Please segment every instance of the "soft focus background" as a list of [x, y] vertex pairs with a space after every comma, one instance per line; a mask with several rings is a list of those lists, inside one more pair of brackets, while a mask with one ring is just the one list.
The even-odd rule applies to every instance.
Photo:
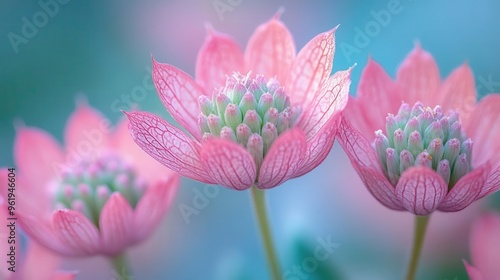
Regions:
[[[84, 94], [90, 104], [101, 111], [114, 122], [122, 117], [120, 109], [129, 110], [134, 103], [140, 108], [169, 118], [151, 85], [150, 72], [150, 53], [160, 62], [168, 62], [193, 75], [197, 52], [205, 37], [205, 23], [211, 23], [217, 30], [230, 34], [244, 46], [255, 28], [272, 17], [281, 6], [285, 8], [282, 19], [294, 36], [298, 49], [316, 35], [340, 24], [336, 37], [337, 48], [334, 63], [334, 70], [346, 69], [356, 63], [352, 77], [351, 94], [355, 93], [360, 74], [370, 56], [383, 65], [393, 77], [399, 64], [418, 42], [436, 58], [443, 77], [460, 64], [467, 62], [474, 71], [479, 97], [491, 92], [500, 92], [500, 35], [500, 2], [493, 0], [442, 0], [313, 1], [295, 0], [223, 0], [67, 1], [44, 18], [43, 4], [50, 0], [34, 1], [0, 1], [0, 166], [13, 166], [12, 151], [15, 121], [45, 129], [61, 140], [66, 119], [75, 108], [75, 98]], [[312, 255], [315, 248], [321, 245], [320, 239], [333, 241], [337, 245], [328, 258], [310, 273], [284, 279], [401, 279], [406, 267], [412, 235], [413, 219], [411, 215], [388, 210], [378, 204], [363, 187], [349, 163], [346, 156], [336, 144], [328, 159], [314, 171], [268, 192], [273, 232], [284, 271], [291, 270]], [[198, 205], [196, 190], [203, 191], [207, 186], [185, 179], [173, 206], [160, 228], [149, 241], [129, 251], [135, 279], [221, 279], [267, 279], [267, 269], [259, 237], [256, 230], [248, 193], [222, 189], [204, 205]], [[468, 241], [469, 221], [486, 209], [500, 206], [500, 197], [496, 195], [460, 213], [435, 215], [431, 220], [420, 276], [424, 279], [467, 279], [461, 259], [468, 259]], [[81, 272], [77, 279], [113, 279], [113, 271], [102, 257], [87, 259], [69, 259], [64, 261], [63, 268]], [[398, 5], [399, 12], [377, 23], [378, 14], [390, 5]], [[197, 211], [187, 217], [180, 211], [188, 206]], [[35, 30], [25, 26], [26, 22], [36, 23]], [[227, 11], [221, 13], [215, 8], [226, 5]]]

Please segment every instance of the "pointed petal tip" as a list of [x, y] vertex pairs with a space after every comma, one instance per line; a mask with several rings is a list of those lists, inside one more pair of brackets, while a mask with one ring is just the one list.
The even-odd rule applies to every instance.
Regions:
[[210, 37], [216, 35], [216, 31], [211, 23], [207, 21], [207, 22], [204, 23], [204, 27], [207, 33], [207, 36]]
[[275, 20], [280, 21], [280, 19], [285, 10], [284, 6], [281, 6], [274, 15], [271, 20]]

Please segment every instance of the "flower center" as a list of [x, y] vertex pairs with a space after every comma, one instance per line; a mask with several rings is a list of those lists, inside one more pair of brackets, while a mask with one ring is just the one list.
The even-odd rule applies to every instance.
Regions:
[[462, 130], [458, 114], [453, 111], [447, 115], [443, 114], [441, 107], [437, 106], [433, 109], [426, 107], [418, 101], [412, 108], [406, 103], [402, 103], [397, 115], [389, 114], [386, 119], [386, 136], [381, 130], [375, 131], [376, 136], [373, 145], [386, 176], [394, 186], [403, 172], [411, 166], [426, 166], [434, 170], [441, 176], [451, 189], [461, 177], [471, 171], [471, 159], [473, 142], [470, 138], [466, 138], [465, 134]]
[[276, 79], [272, 78], [267, 81], [260, 74], [253, 78], [250, 71], [246, 76], [236, 73], [227, 78], [225, 87], [215, 91], [212, 100], [205, 96], [199, 97], [199, 104], [201, 112], [198, 119], [198, 124], [204, 139], [212, 137], [218, 137], [238, 143], [246, 148], [252, 155], [258, 166], [262, 163], [263, 159], [273, 143], [283, 132], [293, 127], [300, 113], [300, 107], [290, 106], [290, 101], [284, 89]]
[[95, 158], [91, 160], [83, 160], [74, 168], [65, 171], [60, 181], [56, 183], [57, 185], [55, 200], [56, 209], [72, 209], [83, 214], [99, 228], [99, 220], [100, 214], [105, 203], [113, 192], [120, 192], [133, 208], [134, 208], [142, 195], [146, 187], [146, 181], [138, 175], [129, 163], [125, 163], [115, 154], [109, 153]]

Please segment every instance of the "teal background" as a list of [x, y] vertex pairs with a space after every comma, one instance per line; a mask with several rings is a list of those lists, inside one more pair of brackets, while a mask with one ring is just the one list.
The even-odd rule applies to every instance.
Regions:
[[[123, 116], [118, 109], [129, 109], [127, 97], [140, 108], [169, 118], [154, 90], [150, 89], [150, 53], [159, 61], [173, 64], [193, 75], [197, 52], [205, 37], [204, 23], [210, 22], [217, 30], [231, 34], [243, 47], [257, 26], [271, 18], [281, 6], [286, 9], [281, 18], [293, 34], [298, 49], [317, 34], [341, 24], [336, 34], [337, 47], [333, 70], [345, 69], [356, 63], [353, 73], [351, 91], [353, 95], [362, 70], [369, 56], [380, 62], [393, 77], [397, 67], [417, 41], [434, 56], [444, 77], [460, 64], [467, 62], [474, 72], [480, 98], [490, 92], [500, 92], [500, 35], [500, 2], [492, 0], [461, 1], [398, 0], [402, 12], [392, 15], [390, 21], [356, 53], [349, 55], [345, 50], [347, 44], [355, 46], [356, 27], [362, 29], [374, 19], [371, 11], [385, 10], [391, 1], [309, 1], [291, 0], [255, 1], [243, 0], [220, 18], [217, 13], [212, 0], [183, 1], [68, 1], [25, 43], [19, 44], [17, 52], [9, 40], [10, 32], [21, 36], [24, 16], [32, 22], [34, 14], [43, 10], [38, 1], [0, 1], [0, 166], [13, 166], [12, 150], [15, 133], [13, 123], [17, 121], [46, 130], [61, 140], [67, 118], [75, 108], [75, 98], [85, 95], [89, 103], [115, 122]], [[358, 206], [354, 200], [342, 209], [335, 207], [335, 191], [341, 192], [347, 187], [334, 167], [348, 168], [356, 181], [348, 162], [337, 146], [328, 159], [315, 171], [269, 192], [274, 233], [284, 270], [308, 256], [317, 245], [316, 238], [330, 236], [341, 245], [332, 258], [307, 279], [399, 279], [404, 271], [408, 243], [395, 250], [395, 244], [386, 243], [392, 249], [382, 249], [376, 245], [380, 242], [362, 222], [350, 216]], [[178, 206], [192, 203], [194, 189], [204, 189], [202, 184], [184, 179], [176, 201], [162, 226], [148, 242], [130, 251], [136, 279], [267, 279], [267, 272], [247, 193], [220, 189], [220, 194], [186, 224]], [[65, 269], [81, 269], [80, 279], [110, 279], [112, 275], [107, 263], [99, 257], [85, 260], [68, 260], [63, 264]], [[442, 266], [423, 263], [429, 279], [466, 279], [461, 261], [469, 256], [450, 256]]]

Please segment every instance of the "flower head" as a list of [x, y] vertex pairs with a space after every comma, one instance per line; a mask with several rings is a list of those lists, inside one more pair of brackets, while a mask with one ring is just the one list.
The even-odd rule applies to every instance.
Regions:
[[199, 53], [196, 70], [196, 82], [187, 74], [169, 64], [160, 64], [153, 60], [153, 79], [161, 100], [174, 119], [188, 131], [189, 135], [164, 120], [146, 112], [127, 112], [130, 122], [130, 131], [137, 144], [155, 159], [182, 175], [201, 182], [218, 184], [232, 189], [243, 190], [255, 185], [262, 189], [272, 188], [290, 179], [305, 174], [322, 162], [332, 147], [339, 122], [340, 114], [347, 102], [351, 70], [338, 72], [331, 76], [334, 48], [334, 30], [315, 36], [296, 56], [294, 43], [289, 31], [276, 16], [258, 28], [250, 39], [244, 54], [234, 39], [208, 28], [208, 37]]
[[107, 120], [99, 113], [84, 103], [79, 103], [76, 111], [69, 120], [65, 132], [66, 145], [64, 149], [48, 134], [40, 130], [23, 126], [18, 127], [16, 136], [14, 154], [19, 176], [18, 180], [23, 187], [17, 189], [18, 213], [23, 228], [29, 236], [44, 246], [62, 255], [75, 256], [107, 255], [113, 256], [148, 237], [166, 212], [175, 194], [178, 183], [178, 176], [153, 160], [137, 147], [128, 134], [128, 120], [123, 120], [113, 132]]
[[476, 221], [472, 228], [470, 239], [470, 249], [473, 266], [464, 261], [468, 273], [471, 280], [492, 280], [497, 279], [500, 272], [500, 268], [498, 266], [500, 259], [500, 239], [498, 238], [500, 235], [500, 215], [496, 214], [486, 214]]
[[350, 100], [343, 119], [339, 135], [340, 142], [367, 188], [383, 205], [396, 210], [406, 210], [418, 215], [427, 215], [436, 210], [448, 212], [462, 210], [474, 201], [500, 189], [499, 173], [500, 167], [498, 141], [492, 139], [499, 139], [499, 127], [500, 95], [489, 95], [475, 105], [475, 92], [473, 76], [467, 64], [455, 70], [444, 82], [440, 81], [439, 73], [432, 56], [417, 46], [399, 69], [396, 81], [392, 81], [378, 64], [370, 59], [362, 75], [358, 89], [358, 97]]

